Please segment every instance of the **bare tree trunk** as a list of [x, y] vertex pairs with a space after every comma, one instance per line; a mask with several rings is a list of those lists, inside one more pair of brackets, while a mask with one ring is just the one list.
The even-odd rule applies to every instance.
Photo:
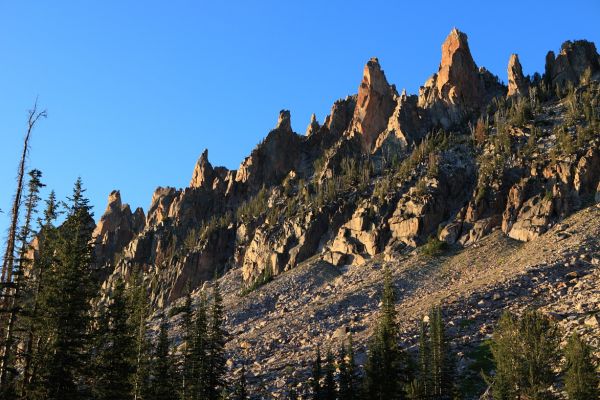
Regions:
[[12, 295], [5, 297], [9, 314], [5, 328], [5, 338], [0, 351], [1, 356], [0, 363], [0, 390], [5, 389], [10, 382], [9, 371], [9, 365], [16, 352], [15, 336], [14, 331], [20, 311], [20, 305], [19, 301], [24, 275], [24, 268], [29, 265], [33, 260], [27, 258], [31, 233], [31, 222], [35, 212], [39, 199], [38, 195], [40, 188], [44, 185], [40, 182], [41, 174], [40, 170], [32, 170], [30, 173], [29, 190], [26, 202], [26, 211], [24, 224], [19, 235], [20, 246], [19, 247], [19, 257], [16, 264], [13, 291]]
[[31, 134], [35, 125], [40, 118], [48, 116], [46, 110], [38, 112], [37, 107], [37, 99], [34, 104], [33, 109], [28, 112], [28, 125], [27, 132], [24, 139], [24, 144], [18, 170], [17, 179], [17, 188], [12, 206], [10, 227], [8, 233], [7, 244], [3, 261], [1, 278], [0, 282], [3, 284], [0, 293], [5, 294], [7, 285], [11, 282], [15, 251], [15, 246], [21, 201], [26, 160], [29, 147], [29, 142]]

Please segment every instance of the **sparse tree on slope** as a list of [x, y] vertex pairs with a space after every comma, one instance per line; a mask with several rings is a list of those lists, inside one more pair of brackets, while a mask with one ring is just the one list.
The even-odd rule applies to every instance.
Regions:
[[599, 379], [598, 374], [591, 358], [591, 349], [577, 334], [573, 334], [570, 338], [565, 349], [566, 364], [565, 367], [565, 387], [569, 400], [596, 400], [600, 398]]

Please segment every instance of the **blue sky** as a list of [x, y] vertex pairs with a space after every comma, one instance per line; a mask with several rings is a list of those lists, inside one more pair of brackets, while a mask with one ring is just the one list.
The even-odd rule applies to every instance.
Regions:
[[[585, 38], [600, 44], [600, 1], [544, 2], [504, 1], [499, 5], [483, 5], [479, 2], [319, 1], [261, 1], [217, 2], [193, 1], [1, 1], [0, 10], [0, 210], [9, 211], [27, 110], [36, 98], [49, 114], [34, 133], [28, 166], [42, 169], [45, 182], [64, 199], [77, 176], [82, 176], [98, 218], [102, 214], [109, 191], [120, 188], [124, 202], [147, 209], [155, 186], [187, 186], [196, 160], [205, 147], [213, 164], [235, 168], [275, 124], [279, 109], [291, 109], [293, 130], [303, 133], [313, 111], [321, 123], [335, 100], [357, 91], [364, 64], [372, 56], [378, 57], [390, 82], [413, 93], [438, 68], [441, 44], [453, 26], [467, 33], [475, 61], [506, 80], [506, 64], [512, 51], [519, 54], [525, 73], [541, 72], [547, 50], [557, 51], [564, 40]], [[5, 232], [8, 216], [0, 213], [0, 231]]]

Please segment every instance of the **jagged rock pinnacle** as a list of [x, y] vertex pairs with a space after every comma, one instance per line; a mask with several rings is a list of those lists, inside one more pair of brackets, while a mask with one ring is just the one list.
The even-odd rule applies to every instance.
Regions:
[[205, 149], [199, 158], [195, 166], [192, 178], [190, 182], [190, 187], [197, 188], [203, 186], [209, 187], [211, 185], [214, 173], [213, 167], [208, 160], [208, 149]]
[[291, 124], [291, 120], [290, 111], [288, 110], [281, 110], [279, 114], [278, 121], [276, 127], [276, 129], [287, 131], [292, 131]]
[[390, 116], [393, 112], [395, 104], [394, 99], [394, 90], [388, 83], [383, 70], [381, 68], [378, 59], [374, 57], [367, 62], [363, 72], [363, 78], [359, 88], [357, 102], [354, 113], [352, 126], [353, 130], [362, 135], [364, 150], [369, 151], [377, 137], [386, 127]]
[[522, 96], [527, 95], [529, 88], [529, 84], [528, 80], [524, 77], [519, 59], [517, 54], [511, 54], [508, 65], [508, 97], [515, 96]]
[[317, 132], [320, 128], [320, 126], [316, 118], [316, 116], [314, 113], [311, 115], [311, 119], [306, 131], [305, 136], [309, 136]]

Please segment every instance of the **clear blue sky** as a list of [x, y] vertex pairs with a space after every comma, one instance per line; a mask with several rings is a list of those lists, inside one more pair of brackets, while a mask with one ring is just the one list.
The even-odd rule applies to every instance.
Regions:
[[[311, 1], [67, 1], [2, 1], [0, 12], [0, 209], [9, 211], [27, 110], [36, 98], [48, 111], [48, 120], [41, 121], [34, 135], [28, 166], [42, 169], [45, 182], [64, 199], [77, 176], [82, 176], [98, 218], [102, 214], [109, 191], [120, 188], [124, 202], [147, 209], [155, 186], [187, 186], [196, 160], [205, 147], [213, 164], [235, 168], [275, 124], [279, 109], [291, 109], [293, 130], [303, 133], [313, 111], [321, 123], [335, 100], [356, 92], [366, 60], [377, 55], [390, 82], [413, 93], [436, 70], [440, 59], [440, 46], [453, 25], [467, 33], [475, 61], [506, 80], [506, 66], [510, 53], [518, 52], [526, 74], [542, 70], [546, 51], [557, 51], [564, 40], [585, 38], [600, 44], [600, 1], [543, 2], [507, 1], [488, 6], [487, 2]], [[0, 214], [0, 231], [7, 230], [7, 214]]]

